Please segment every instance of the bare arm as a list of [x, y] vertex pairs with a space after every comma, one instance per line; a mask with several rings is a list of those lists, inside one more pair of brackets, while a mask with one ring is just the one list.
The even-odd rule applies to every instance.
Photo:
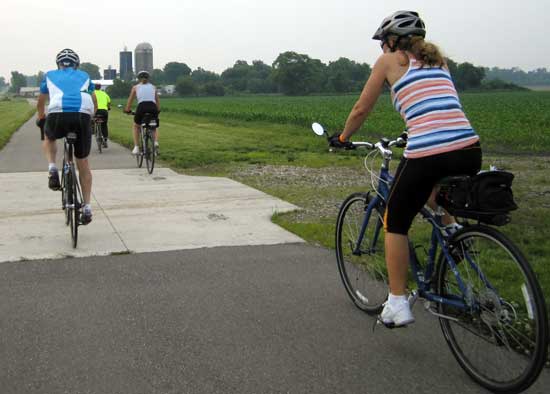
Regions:
[[96, 96], [95, 91], [91, 93], [93, 94], [91, 95], [94, 107], [94, 114], [97, 113], [98, 107], [97, 100]]
[[39, 95], [37, 103], [37, 115], [38, 119], [43, 119], [45, 116], [45, 105], [48, 94], [43, 94], [43, 93]]
[[130, 112], [131, 110], [131, 106], [136, 96], [136, 94], [135, 87], [132, 87], [131, 92], [129, 97], [125, 108], [125, 112]]
[[347, 119], [344, 130], [341, 135], [341, 140], [347, 140], [360, 128], [371, 111], [382, 91], [388, 67], [387, 59], [383, 54], [375, 64], [359, 98], [352, 109]]
[[157, 107], [157, 109], [160, 113], [160, 99], [157, 91], [155, 91], [155, 99]]

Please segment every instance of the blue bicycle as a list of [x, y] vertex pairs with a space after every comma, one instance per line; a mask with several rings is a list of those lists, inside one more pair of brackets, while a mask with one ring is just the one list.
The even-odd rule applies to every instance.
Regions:
[[[425, 309], [439, 319], [443, 334], [454, 356], [463, 369], [479, 384], [494, 392], [519, 392], [529, 387], [538, 377], [546, 361], [548, 341], [548, 320], [543, 294], [530, 265], [517, 247], [499, 231], [487, 224], [483, 217], [479, 220], [461, 219], [462, 228], [450, 234], [442, 223], [443, 209], [437, 212], [425, 206], [418, 216], [432, 228], [426, 236], [429, 240], [425, 263], [419, 261], [416, 250], [425, 245], [409, 242], [410, 264], [415, 288], [408, 299], [412, 306], [418, 298], [423, 298]], [[365, 166], [371, 178], [371, 191], [351, 194], [342, 203], [336, 223], [336, 255], [340, 275], [349, 296], [357, 307], [368, 314], [376, 315], [380, 313], [387, 298], [388, 288], [384, 249], [383, 219], [387, 198], [393, 178], [389, 171], [393, 147], [405, 147], [406, 141], [402, 138], [391, 140], [382, 137], [377, 143], [353, 142], [353, 148], [365, 148], [369, 151], [365, 158]], [[316, 123], [311, 126], [317, 135], [327, 135], [322, 126]], [[373, 171], [381, 157], [380, 171]], [[500, 220], [497, 224], [505, 224], [507, 220]]]

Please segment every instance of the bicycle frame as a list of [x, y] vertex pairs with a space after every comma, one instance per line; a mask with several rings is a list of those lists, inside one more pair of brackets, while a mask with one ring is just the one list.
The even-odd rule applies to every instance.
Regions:
[[[65, 178], [70, 171], [71, 167], [77, 169], [73, 158], [74, 147], [74, 143], [71, 139], [66, 137], [64, 140], [64, 158], [65, 164], [63, 170]], [[78, 194], [78, 197], [82, 203], [83, 202], [81, 189], [78, 181], [76, 177], [73, 180], [76, 184], [76, 190]], [[74, 209], [77, 208], [74, 203], [70, 204], [66, 203], [66, 207]], [[74, 171], [75, 177], [76, 175], [76, 170]], [[63, 185], [66, 187], [68, 185]]]
[[[458, 271], [456, 263], [449, 251], [446, 238], [444, 238], [440, 230], [443, 226], [439, 215], [431, 212], [424, 207], [420, 212], [421, 216], [432, 225], [432, 230], [427, 264], [424, 272], [418, 260], [414, 248], [409, 243], [409, 264], [418, 288], [418, 296], [428, 301], [449, 305], [462, 310], [477, 309], [477, 305], [469, 305], [462, 300], [468, 300], [468, 289]], [[357, 242], [352, 253], [356, 256], [366, 252], [360, 249], [372, 212], [378, 207], [385, 209], [386, 201], [390, 191], [390, 186], [394, 178], [389, 171], [389, 164], [391, 160], [391, 151], [384, 155], [379, 175], [379, 180], [375, 196], [366, 207], [365, 214]], [[434, 273], [438, 248], [439, 246], [457, 281], [458, 286], [463, 296], [461, 299], [440, 296], [434, 293], [431, 288], [432, 282], [432, 277]], [[465, 256], [468, 263], [488, 287], [494, 289], [466, 251]], [[382, 228], [382, 222], [378, 220], [373, 237], [367, 253], [371, 253], [378, 240], [379, 235]]]

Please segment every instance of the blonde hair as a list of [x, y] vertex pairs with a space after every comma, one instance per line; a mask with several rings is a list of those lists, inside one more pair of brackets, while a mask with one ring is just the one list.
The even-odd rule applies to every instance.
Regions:
[[409, 37], [396, 37], [395, 42], [394, 49], [397, 49], [409, 52], [422, 64], [432, 67], [441, 67], [446, 65], [446, 62], [439, 48], [433, 43], [425, 41], [423, 37], [419, 36], [413, 36]]

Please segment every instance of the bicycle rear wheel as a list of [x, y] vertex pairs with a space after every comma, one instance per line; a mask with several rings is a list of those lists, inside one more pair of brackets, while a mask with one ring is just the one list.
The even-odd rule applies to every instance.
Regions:
[[69, 226], [69, 218], [70, 214], [67, 207], [68, 201], [68, 194], [67, 185], [69, 184], [67, 175], [65, 173], [65, 168], [66, 162], [64, 158], [63, 160], [63, 164], [61, 172], [62, 173], [61, 178], [61, 196], [62, 208], [64, 212], [65, 224]]
[[518, 248], [501, 233], [487, 226], [476, 225], [457, 232], [450, 241], [451, 255], [456, 262], [459, 274], [467, 289], [466, 297], [459, 289], [458, 282], [444, 256], [440, 254], [436, 275], [436, 288], [443, 297], [461, 299], [470, 306], [468, 310], [461, 310], [439, 303], [439, 312], [455, 320], [440, 318], [441, 329], [453, 354], [463, 369], [477, 382], [488, 389], [497, 392], [518, 392], [526, 389], [536, 380], [546, 361], [548, 338], [548, 323], [545, 303], [541, 289], [530, 266]]
[[145, 138], [145, 156], [147, 169], [149, 174], [152, 174], [154, 168], [155, 160], [154, 147], [154, 143], [151, 134], [147, 131]]
[[71, 163], [69, 172], [71, 181], [68, 185], [68, 189], [70, 189], [70, 197], [69, 201], [71, 202], [70, 215], [70, 228], [71, 232], [72, 244], [73, 248], [76, 248], [78, 240], [78, 229], [80, 218], [80, 202], [78, 197], [77, 186], [77, 181], [75, 168], [73, 163]]
[[[366, 209], [373, 198], [371, 194], [365, 193], [355, 193], [346, 198], [342, 204], [338, 215], [336, 229], [336, 255], [340, 275], [349, 296], [355, 305], [360, 309], [369, 314], [376, 314], [380, 312], [388, 294], [388, 283], [385, 259], [383, 225], [383, 206], [377, 205], [369, 214]], [[362, 244], [358, 245], [359, 236], [366, 222]]]

